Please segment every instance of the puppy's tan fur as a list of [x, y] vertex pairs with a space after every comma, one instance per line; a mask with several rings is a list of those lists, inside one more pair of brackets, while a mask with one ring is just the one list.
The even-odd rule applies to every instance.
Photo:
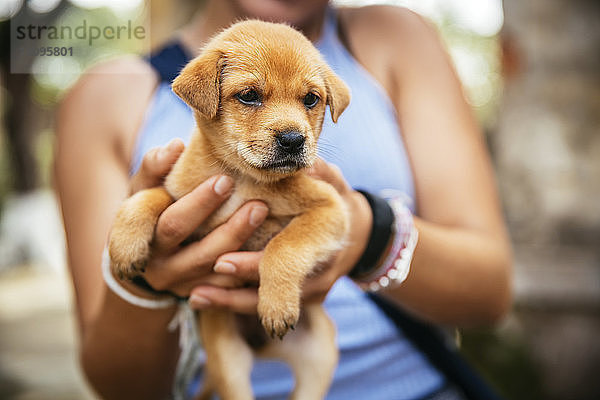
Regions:
[[[268, 335], [282, 337], [301, 320], [301, 324], [283, 340], [268, 341], [258, 352], [261, 356], [284, 358], [294, 370], [296, 385], [291, 398], [314, 400], [325, 396], [337, 362], [333, 326], [319, 304], [305, 304], [300, 320], [300, 299], [303, 282], [319, 263], [327, 261], [343, 242], [347, 228], [347, 216], [342, 200], [331, 185], [308, 177], [302, 170], [315, 160], [317, 145], [327, 103], [335, 123], [350, 100], [348, 88], [330, 69], [310, 42], [301, 34], [288, 26], [257, 21], [246, 21], [235, 24], [212, 39], [199, 56], [187, 65], [173, 83], [173, 90], [194, 109], [198, 130], [166, 179], [164, 188], [155, 188], [139, 192], [125, 201], [116, 218], [109, 244], [113, 272], [129, 278], [139, 273], [150, 254], [153, 233], [159, 215], [169, 205], [215, 174], [225, 173], [235, 178], [235, 190], [229, 199], [199, 228], [196, 236], [199, 238], [226, 221], [246, 200], [257, 199], [264, 201], [270, 209], [269, 217], [242, 247], [247, 250], [266, 250], [258, 268], [260, 275], [258, 317]], [[249, 376], [252, 362], [252, 350], [238, 330], [237, 318], [229, 311], [207, 310], [200, 313], [199, 328], [207, 355], [207, 378], [209, 387], [217, 391], [223, 399], [252, 399]], [[305, 139], [302, 151], [292, 155], [282, 154], [277, 137], [291, 131], [300, 133]], [[254, 90], [261, 101], [251, 105], [242, 103], [238, 95]], [[307, 107], [305, 97], [310, 92], [321, 98], [314, 107]]]

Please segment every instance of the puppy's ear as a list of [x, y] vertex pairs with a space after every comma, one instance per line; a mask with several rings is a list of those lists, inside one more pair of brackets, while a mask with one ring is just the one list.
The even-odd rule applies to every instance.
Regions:
[[220, 89], [219, 85], [221, 66], [221, 55], [219, 51], [209, 50], [204, 52], [185, 66], [179, 75], [174, 80], [172, 84], [172, 90], [189, 105], [207, 117], [211, 119], [215, 117], [217, 113], [220, 99]]
[[327, 66], [325, 77], [325, 81], [327, 92], [327, 103], [329, 106], [333, 122], [337, 123], [338, 118], [348, 105], [350, 101], [350, 91], [346, 84]]

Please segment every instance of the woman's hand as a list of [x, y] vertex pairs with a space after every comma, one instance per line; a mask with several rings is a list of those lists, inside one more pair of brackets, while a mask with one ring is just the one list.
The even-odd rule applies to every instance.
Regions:
[[307, 280], [304, 290], [304, 300], [309, 301], [323, 301], [334, 283], [341, 277], [347, 275], [356, 264], [365, 250], [370, 234], [372, 223], [372, 215], [370, 207], [364, 196], [351, 188], [344, 178], [339, 167], [319, 159], [313, 168], [309, 171], [309, 175], [322, 180], [332, 185], [337, 191], [345, 202], [348, 211], [349, 223], [349, 230], [345, 246], [333, 259], [330, 264], [326, 266], [316, 274]]
[[[209, 178], [189, 193], [176, 201], [161, 214], [158, 220], [152, 247], [152, 255], [145, 269], [143, 276], [152, 288], [159, 291], [168, 291], [182, 297], [188, 297], [193, 288], [200, 285], [213, 285], [226, 288], [237, 287], [244, 285], [243, 281], [234, 276], [212, 273], [216, 259], [222, 254], [238, 250], [264, 220], [268, 213], [268, 208], [260, 201], [251, 201], [245, 204], [231, 216], [229, 220], [198, 241], [182, 247], [181, 243], [195, 231], [231, 194], [233, 187], [233, 180], [229, 177], [221, 175]], [[140, 171], [131, 179], [131, 189], [132, 193], [145, 188], [159, 185], [183, 150], [183, 143], [177, 139], [163, 147], [149, 151], [145, 156]], [[135, 290], [134, 285], [129, 284], [127, 288]]]
[[[334, 256], [330, 263], [321, 267], [305, 282], [303, 294], [304, 301], [323, 301], [325, 297], [335, 282], [342, 276], [346, 275], [356, 263], [364, 251], [371, 230], [372, 216], [368, 203], [361, 194], [351, 189], [336, 166], [319, 159], [308, 173], [314, 177], [330, 183], [338, 192], [345, 202], [349, 212], [350, 222], [350, 230], [346, 246]], [[201, 285], [191, 290], [190, 304], [193, 308], [200, 309], [211, 307], [222, 307], [243, 313], [255, 313], [258, 301], [257, 287], [259, 282], [258, 265], [262, 256], [262, 252], [231, 252], [218, 257], [214, 269], [217, 276], [235, 278], [251, 287], [232, 287]]]

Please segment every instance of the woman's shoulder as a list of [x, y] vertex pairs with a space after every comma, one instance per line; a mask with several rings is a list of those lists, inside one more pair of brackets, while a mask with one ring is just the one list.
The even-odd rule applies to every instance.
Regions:
[[[144, 113], [158, 82], [156, 74], [150, 65], [143, 59], [133, 56], [127, 56], [100, 63], [88, 69], [64, 95], [59, 106], [57, 118], [59, 123], [59, 134], [69, 135], [69, 132], [78, 131], [77, 136], [85, 136], [89, 140], [108, 142], [109, 146], [115, 146], [125, 158], [135, 141], [135, 136], [142, 121]], [[76, 128], [86, 126], [85, 133]]]
[[[157, 77], [149, 63], [136, 56], [126, 56], [99, 63], [86, 70], [65, 95], [61, 103], [82, 102], [92, 105], [116, 105], [121, 102], [125, 102], [136, 97], [142, 97], [152, 91], [157, 82]], [[111, 100], [110, 104], [105, 102]]]
[[339, 8], [340, 23], [345, 36], [346, 45], [357, 60], [389, 91], [397, 88], [398, 80], [405, 75], [405, 70], [426, 63], [433, 53], [438, 55], [444, 53], [444, 47], [441, 42], [438, 32], [434, 25], [424, 17], [404, 7], [385, 5], [375, 5], [353, 8]]
[[372, 6], [340, 8], [339, 13], [341, 19], [344, 26], [350, 28], [347, 33], [351, 36], [366, 36], [367, 40], [372, 40], [377, 38], [380, 45], [395, 45], [401, 42], [406, 44], [409, 39], [411, 43], [418, 43], [423, 40], [427, 40], [437, 36], [437, 33], [430, 22], [418, 13], [403, 7], [387, 5], [372, 5]]

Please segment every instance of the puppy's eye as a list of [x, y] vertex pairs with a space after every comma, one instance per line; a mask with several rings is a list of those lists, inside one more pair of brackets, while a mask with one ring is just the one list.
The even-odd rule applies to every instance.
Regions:
[[311, 92], [310, 92], [304, 97], [303, 101], [304, 105], [309, 109], [313, 108], [319, 102], [320, 98], [315, 94]]
[[239, 93], [234, 96], [242, 103], [242, 104], [252, 106], [257, 106], [261, 104], [261, 101], [260, 96], [256, 90], [250, 89], [251, 90], [246, 90]]

